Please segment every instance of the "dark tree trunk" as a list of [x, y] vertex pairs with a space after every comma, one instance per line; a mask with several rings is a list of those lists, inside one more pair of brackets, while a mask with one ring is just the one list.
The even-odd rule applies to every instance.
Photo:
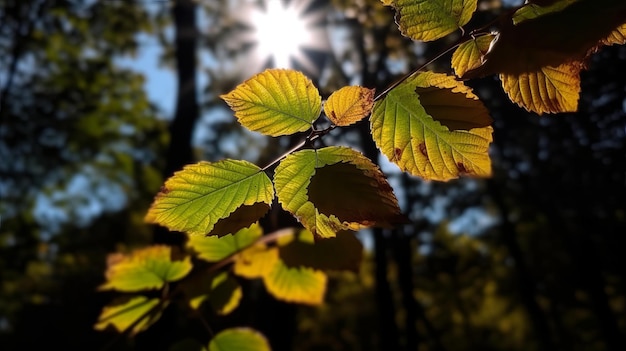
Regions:
[[487, 181], [489, 194], [498, 208], [501, 222], [501, 235], [504, 242], [514, 263], [516, 279], [517, 279], [521, 301], [525, 307], [532, 324], [534, 332], [538, 340], [538, 345], [540, 350], [547, 351], [555, 350], [555, 348], [547, 318], [544, 312], [539, 305], [536, 299], [536, 284], [528, 269], [527, 265], [524, 260], [523, 253], [516, 238], [516, 232], [515, 227], [509, 219], [509, 209], [498, 186], [493, 179]]
[[[199, 117], [199, 108], [197, 98], [197, 88], [196, 77], [197, 73], [196, 60], [197, 42], [196, 3], [192, 0], [177, 0], [172, 9], [172, 16], [174, 20], [175, 32], [175, 51], [176, 69], [178, 80], [175, 114], [169, 127], [170, 143], [168, 148], [165, 168], [163, 174], [166, 179], [186, 165], [195, 162], [191, 141], [195, 125]], [[178, 246], [184, 241], [184, 234], [172, 232], [160, 227], [154, 231], [154, 242]]]

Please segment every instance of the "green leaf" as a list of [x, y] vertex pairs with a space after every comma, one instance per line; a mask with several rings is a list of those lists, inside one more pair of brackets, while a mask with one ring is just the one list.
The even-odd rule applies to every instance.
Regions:
[[166, 283], [179, 280], [186, 276], [192, 268], [190, 257], [186, 257], [182, 260], [172, 260], [171, 247], [163, 245], [157, 245], [137, 250], [128, 255], [120, 254], [109, 255], [107, 272], [105, 273], [107, 282], [98, 288], [101, 290], [108, 290], [113, 289], [125, 292], [132, 292], [151, 289], [161, 289]]
[[373, 104], [375, 90], [357, 86], [346, 86], [332, 93], [324, 105], [324, 110], [327, 117], [337, 126], [347, 126], [355, 123], [361, 120], [370, 114]]
[[373, 139], [381, 151], [402, 170], [425, 179], [445, 181], [464, 175], [484, 177], [491, 175], [491, 163], [488, 153], [488, 148], [492, 138], [491, 120], [486, 109], [470, 89], [452, 77], [437, 73], [425, 72], [412, 77], [390, 91], [384, 99], [376, 103], [370, 120]]
[[[318, 150], [303, 150], [287, 156], [275, 170], [274, 181], [278, 199], [284, 209], [293, 214], [312, 234], [325, 238], [334, 237], [337, 231], [352, 229], [374, 225], [380, 221], [396, 219], [400, 212], [391, 188], [378, 168], [367, 158], [355, 150], [345, 147], [328, 147]], [[321, 194], [315, 199], [325, 207], [320, 211], [311, 199], [308, 189], [316, 172], [322, 172], [319, 182], [322, 188], [329, 183], [329, 177], [334, 179], [340, 185], [327, 189], [318, 189], [325, 194]], [[334, 195], [337, 190], [341, 190], [342, 198], [336, 200], [340, 205], [334, 206], [327, 201], [328, 197]], [[323, 167], [345, 162], [352, 166], [339, 166], [320, 171]], [[358, 177], [358, 181], [351, 183], [349, 179], [340, 179], [347, 174]], [[341, 204], [356, 204], [356, 208], [340, 208]], [[382, 215], [375, 214], [376, 210], [380, 210]], [[363, 203], [357, 204], [358, 200], [363, 200]]]
[[113, 327], [121, 333], [132, 327], [131, 336], [145, 330], [159, 319], [163, 310], [168, 304], [157, 307], [161, 301], [157, 298], [149, 299], [144, 296], [136, 296], [128, 300], [125, 299], [121, 302], [104, 307], [94, 327], [97, 330], [105, 330], [109, 325]]
[[297, 238], [286, 243], [282, 243], [278, 248], [279, 252], [279, 257], [288, 268], [303, 267], [326, 271], [347, 271], [358, 272], [360, 267], [363, 253], [363, 245], [353, 232], [348, 231], [337, 233], [337, 237], [320, 240], [314, 243], [312, 233], [306, 230], [302, 230], [295, 234]]
[[177, 172], [167, 180], [155, 198], [145, 218], [147, 222], [163, 225], [171, 230], [185, 232], [189, 234], [214, 235], [221, 236], [232, 233], [249, 226], [265, 214], [269, 208], [274, 196], [274, 192], [271, 180], [267, 176], [259, 167], [249, 162], [241, 160], [223, 160], [215, 163], [201, 162], [187, 166], [182, 170]]
[[455, 71], [455, 74], [460, 77], [470, 70], [479, 67], [483, 62], [483, 58], [489, 49], [491, 43], [496, 36], [492, 34], [488, 34], [473, 38], [465, 42], [458, 47], [452, 55], [451, 62], [452, 67]]
[[516, 11], [513, 15], [512, 19], [514, 24], [516, 25], [524, 21], [533, 19], [553, 12], [557, 12], [562, 10], [578, 0], [559, 0], [561, 1], [556, 1], [546, 6], [542, 6], [538, 4], [532, 4], [534, 3], [527, 4]]
[[229, 328], [221, 331], [210, 340], [209, 345], [209, 351], [272, 351], [267, 340], [262, 334], [255, 330], [250, 328]]
[[382, 2], [386, 5], [391, 5], [396, 11], [396, 21], [402, 34], [415, 40], [428, 41], [432, 41], [441, 38], [465, 25], [471, 18], [477, 7], [477, 0], [390, 0]]
[[190, 236], [187, 245], [198, 253], [198, 258], [211, 262], [217, 262], [249, 246], [262, 236], [263, 232], [260, 224], [256, 223], [251, 226], [240, 230], [234, 234], [229, 234], [221, 237], [213, 236], [203, 237], [205, 236]]
[[516, 75], [512, 74], [501, 74], [500, 78], [502, 82], [503, 89], [508, 95], [511, 101], [528, 110], [538, 114], [547, 113], [573, 112], [577, 110], [580, 88], [580, 72], [582, 68], [582, 64], [577, 62], [572, 62], [567, 64], [563, 64], [557, 67], [546, 66], [535, 72], [524, 73]]
[[310, 80], [300, 72], [292, 70], [280, 69], [269, 69], [244, 82], [229, 93], [221, 96], [231, 108], [242, 125], [248, 129], [272, 136], [288, 135], [304, 131], [312, 127], [312, 123], [319, 117], [321, 110], [321, 97], [317, 89]]

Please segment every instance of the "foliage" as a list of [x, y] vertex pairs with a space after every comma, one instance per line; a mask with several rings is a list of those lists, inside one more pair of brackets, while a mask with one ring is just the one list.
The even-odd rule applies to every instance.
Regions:
[[[457, 76], [427, 71], [420, 67], [375, 96], [373, 89], [357, 86], [344, 87], [331, 94], [323, 104], [319, 91], [301, 72], [283, 69], [269, 69], [247, 80], [221, 98], [229, 105], [240, 124], [249, 130], [269, 136], [287, 136], [308, 131], [307, 138], [284, 156], [262, 168], [249, 162], [229, 159], [189, 165], [169, 178], [155, 198], [145, 218], [149, 222], [188, 234], [189, 244], [199, 259], [215, 262], [208, 270], [212, 273], [232, 262], [232, 275], [250, 279], [260, 279], [273, 296], [284, 301], [316, 305], [322, 304], [329, 270], [345, 270], [352, 265], [327, 260], [326, 250], [356, 252], [360, 249], [348, 232], [371, 227], [390, 227], [405, 222], [393, 190], [376, 164], [354, 148], [335, 146], [318, 148], [315, 143], [339, 127], [350, 127], [370, 115], [371, 137], [381, 152], [403, 171], [426, 180], [447, 181], [463, 176], [490, 177], [493, 169], [488, 151], [492, 140], [492, 120], [487, 109], [464, 80], [497, 74], [509, 99], [521, 107], [536, 114], [569, 112], [577, 110], [581, 83], [580, 74], [590, 56], [605, 45], [624, 44], [624, 3], [619, 1], [606, 0], [600, 13], [595, 13], [588, 22], [603, 25], [585, 27], [581, 36], [566, 35], [564, 23], [581, 23], [581, 16], [594, 6], [590, 0], [556, 1], [545, 4], [530, 2], [497, 18], [500, 28], [495, 31], [488, 26], [470, 30], [461, 27], [469, 23], [477, 8], [477, 1], [453, 1], [441, 3], [401, 0], [389, 0], [382, 3], [394, 8], [400, 32], [415, 41], [434, 41], [460, 29], [462, 34], [444, 53], [454, 51], [450, 63]], [[110, 321], [120, 330], [140, 331], [148, 327], [174, 297], [183, 296], [193, 308], [206, 299], [223, 301], [211, 303], [217, 313], [226, 314], [234, 310], [240, 298], [236, 282], [223, 274], [215, 275], [206, 292], [202, 293], [191, 287], [197, 278], [186, 269], [174, 279], [159, 278], [158, 285], [162, 292], [160, 303], [138, 297], [122, 304], [125, 318]], [[279, 205], [293, 216], [305, 229], [291, 229], [262, 236], [257, 224], [270, 208]], [[321, 246], [333, 240], [333, 244], [307, 256], [291, 255], [291, 263], [282, 255], [290, 245]], [[142, 270], [142, 252], [134, 252], [127, 261], [131, 266], [130, 272]], [[122, 284], [111, 265], [106, 286], [121, 290]], [[99, 326], [121, 307], [114, 305], [103, 309]], [[181, 264], [164, 256], [159, 256], [158, 268]], [[476, 318], [492, 319], [489, 306], [479, 309]], [[495, 296], [492, 303], [502, 315], [508, 312]], [[214, 348], [222, 333], [213, 338], [208, 349]], [[170, 291], [169, 284], [181, 278], [182, 282]], [[182, 253], [184, 262], [189, 262], [191, 253]], [[315, 126], [326, 123], [329, 127], [319, 130]], [[137, 308], [143, 313], [126, 313]], [[141, 289], [155, 287], [154, 283]]]

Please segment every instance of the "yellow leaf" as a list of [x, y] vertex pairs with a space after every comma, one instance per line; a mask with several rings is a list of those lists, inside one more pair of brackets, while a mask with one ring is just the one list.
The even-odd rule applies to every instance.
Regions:
[[609, 36], [602, 41], [603, 44], [608, 46], [609, 45], [621, 45], [626, 44], [626, 23], [620, 26], [613, 31]]
[[323, 272], [307, 268], [288, 268], [280, 259], [273, 267], [273, 269], [264, 276], [263, 280], [268, 292], [278, 299], [289, 302], [317, 305], [322, 303], [326, 289], [327, 277]]
[[581, 63], [577, 62], [572, 62], [567, 64], [563, 64], [557, 67], [551, 67], [547, 66], [536, 72], [525, 73], [517, 75], [509, 74], [501, 74], [500, 77], [502, 84], [504, 90], [512, 101], [529, 111], [539, 114], [546, 113], [572, 112], [576, 111], [580, 92], [580, 77]]
[[98, 289], [103, 290], [115, 289], [119, 291], [130, 292], [151, 289], [159, 289], [163, 287], [165, 283], [180, 280], [189, 273], [192, 268], [191, 260], [188, 256], [181, 260], [172, 260], [171, 246], [161, 245], [157, 245], [137, 250], [128, 255], [118, 254], [111, 255], [106, 273], [107, 282]]
[[229, 276], [227, 272], [222, 272], [213, 278], [211, 285], [211, 291], [209, 295], [209, 302], [218, 315], [225, 315], [230, 313], [238, 306], [242, 296], [242, 290], [236, 280]]
[[375, 90], [357, 86], [348, 86], [340, 89], [330, 95], [324, 106], [324, 110], [327, 117], [337, 126], [347, 126], [355, 123], [366, 117], [371, 111], [374, 101], [373, 102]]
[[[352, 229], [356, 230], [364, 226], [380, 225], [396, 221], [401, 217], [395, 196], [377, 166], [359, 152], [347, 147], [327, 147], [317, 150], [301, 150], [286, 157], [275, 170], [274, 180], [277, 196], [283, 208], [291, 213], [310, 231], [316, 236], [325, 238], [334, 237], [338, 231]], [[336, 200], [338, 204], [355, 204], [354, 198], [362, 200], [355, 209], [339, 209], [343, 205], [334, 206], [328, 196], [335, 194], [327, 189], [319, 189], [314, 196], [309, 188], [314, 181], [316, 172], [322, 172], [320, 178], [322, 185], [313, 187], [324, 187], [334, 176], [337, 183], [345, 185], [351, 180], [340, 178], [348, 174], [357, 178], [356, 182], [341, 189], [344, 198]], [[323, 170], [320, 169], [343, 162], [348, 163], [352, 166], [333, 166]], [[312, 199], [320, 203], [323, 209], [317, 208]], [[376, 209], [382, 210], [380, 214], [376, 213]], [[332, 189], [338, 189], [334, 184]]]
[[277, 263], [279, 259], [278, 250], [277, 248], [269, 248], [264, 244], [256, 244], [238, 254], [235, 261], [234, 268], [234, 273], [242, 277], [251, 279], [256, 278], [260, 278], [269, 273]]
[[156, 298], [150, 299], [144, 296], [138, 296], [104, 307], [94, 327], [97, 330], [104, 330], [110, 325], [121, 333], [132, 327], [130, 335], [134, 335], [146, 329], [160, 318], [161, 313], [168, 303], [158, 307], [160, 300]]
[[249, 246], [262, 236], [263, 232], [260, 224], [256, 223], [247, 228], [243, 228], [234, 234], [229, 234], [221, 237], [215, 236], [204, 236], [194, 235], [190, 236], [186, 245], [198, 253], [198, 258], [211, 262], [217, 262]]
[[300, 72], [292, 70], [280, 69], [269, 69], [244, 82], [229, 93], [221, 96], [235, 113], [235, 116], [244, 127], [270, 136], [288, 135], [304, 131], [311, 128], [313, 122], [318, 118], [321, 111], [321, 97], [317, 89], [310, 80]]
[[496, 36], [492, 34], [488, 34], [474, 38], [460, 45], [453, 54], [451, 61], [452, 68], [455, 70], [455, 74], [460, 77], [470, 70], [479, 67], [483, 62], [483, 58], [489, 49], [491, 43]]
[[426, 72], [410, 78], [389, 92], [385, 98], [375, 104], [370, 120], [373, 139], [381, 151], [402, 170], [425, 179], [445, 181], [464, 175], [482, 177], [491, 176], [491, 163], [488, 153], [488, 147], [492, 140], [491, 120], [485, 107], [471, 91], [471, 89], [452, 77], [436, 73]]

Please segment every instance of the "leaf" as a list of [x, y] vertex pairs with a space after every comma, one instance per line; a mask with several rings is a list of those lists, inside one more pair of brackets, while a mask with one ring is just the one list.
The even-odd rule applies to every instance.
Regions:
[[391, 5], [396, 11], [396, 21], [402, 34], [409, 37], [414, 40], [429, 41], [435, 40], [441, 38], [465, 25], [471, 18], [477, 7], [477, 0], [388, 0], [383, 2], [384, 5]]
[[[517, 11], [517, 17], [511, 18], [510, 22], [504, 21], [499, 33], [485, 56], [482, 66], [468, 71], [462, 76], [466, 80], [493, 74], [518, 75], [531, 72], [539, 72], [541, 68], [546, 66], [557, 67], [570, 62], [584, 62], [588, 56], [624, 25], [624, 13], [626, 13], [626, 2], [622, 0], [579, 0], [572, 3], [568, 0], [563, 0], [550, 4], [539, 12], [536, 4], [529, 4]], [[541, 14], [531, 19], [527, 19], [532, 12]]]
[[[387, 183], [379, 169], [367, 158], [355, 150], [345, 147], [328, 147], [318, 150], [304, 150], [288, 155], [275, 170], [274, 181], [278, 199], [284, 209], [291, 213], [310, 231], [315, 235], [326, 238], [333, 237], [337, 231], [352, 229], [373, 225], [382, 220], [394, 220], [398, 217], [400, 212], [391, 188]], [[310, 199], [308, 189], [314, 176], [321, 168], [342, 162], [352, 164], [351, 175], [359, 174], [355, 167], [361, 172], [358, 182], [346, 189], [341, 190], [344, 196], [361, 199], [368, 202], [359, 204], [359, 208], [351, 209], [341, 209], [337, 206], [325, 208], [328, 213], [321, 212]], [[337, 183], [346, 184], [346, 180], [340, 180], [341, 172], [335, 172]], [[371, 209], [365, 209], [369, 206], [373, 206], [383, 213], [376, 216]], [[337, 199], [342, 203], [355, 203], [350, 199]], [[333, 167], [328, 171], [332, 177], [332, 171], [337, 171], [337, 167]], [[325, 184], [327, 176], [320, 177]], [[323, 190], [327, 194], [333, 194], [327, 190]], [[346, 168], [338, 166], [340, 170]], [[380, 195], [378, 200], [373, 199]], [[391, 215], [392, 218], [383, 218]], [[317, 199], [323, 199], [322, 195]], [[372, 214], [372, 218], [366, 217]], [[337, 214], [331, 212], [336, 210]], [[364, 194], [359, 193], [364, 190]]]
[[268, 274], [263, 277], [263, 280], [268, 292], [278, 299], [289, 302], [313, 305], [318, 305], [322, 303], [326, 289], [327, 280], [327, 276], [321, 271], [308, 268], [289, 268], [283, 262], [279, 260]]
[[319, 117], [321, 110], [321, 97], [317, 89], [310, 80], [300, 72], [292, 70], [280, 69], [268, 69], [244, 82], [229, 93], [221, 96], [235, 113], [235, 116], [242, 125], [250, 130], [255, 131], [271, 136], [287, 135], [305, 131], [312, 127], [312, 123]]
[[209, 351], [271, 351], [269, 343], [265, 337], [262, 334], [255, 330], [250, 328], [230, 328], [221, 331], [210, 340], [209, 345]]
[[331, 94], [324, 105], [324, 109], [326, 116], [330, 119], [332, 123], [338, 126], [347, 126], [355, 123], [363, 119], [370, 113], [373, 106], [374, 94], [375, 90], [357, 86], [346, 86]]
[[163, 245], [157, 245], [137, 250], [128, 255], [118, 254], [110, 255], [108, 267], [105, 274], [107, 282], [98, 288], [101, 290], [109, 290], [113, 289], [125, 292], [132, 292], [151, 289], [161, 289], [166, 283], [179, 280], [186, 276], [192, 268], [190, 257], [186, 257], [182, 260], [172, 260], [171, 247]]
[[268, 249], [265, 244], [256, 244], [251, 247], [243, 251], [237, 255], [233, 269], [234, 273], [242, 277], [249, 278], [249, 279], [260, 278], [268, 274], [273, 268], [276, 263], [279, 260], [277, 248]]
[[298, 239], [290, 241], [279, 246], [279, 257], [288, 268], [303, 267], [326, 271], [347, 271], [358, 272], [360, 267], [363, 253], [363, 245], [353, 232], [348, 231], [337, 233], [337, 237], [320, 240], [314, 243], [312, 233], [306, 230], [302, 230], [297, 233]]
[[229, 276], [228, 272], [222, 272], [213, 278], [211, 286], [212, 289], [209, 295], [209, 302], [211, 306], [216, 312], [219, 315], [226, 315], [233, 311], [238, 306], [242, 296], [242, 291], [241, 287], [236, 280]]
[[229, 234], [221, 237], [213, 236], [203, 237], [205, 236], [190, 236], [187, 245], [193, 249], [198, 254], [198, 258], [211, 262], [217, 262], [249, 246], [262, 236], [263, 232], [261, 227], [257, 222], [251, 226], [240, 230], [234, 234]]
[[134, 335], [148, 328], [159, 319], [163, 310], [168, 304], [158, 307], [160, 300], [156, 298], [149, 299], [144, 296], [135, 296], [127, 301], [120, 303], [114, 304], [104, 307], [94, 327], [97, 330], [105, 330], [109, 325], [113, 327], [121, 333], [132, 327], [131, 335]]
[[534, 3], [527, 4], [516, 11], [513, 15], [512, 19], [514, 26], [524, 21], [534, 19], [541, 16], [554, 12], [562, 11], [564, 8], [579, 0], [562, 0], [560, 1], [555, 1], [552, 3], [547, 5], [539, 4], [532, 4]]
[[311, 178], [307, 193], [310, 201], [320, 213], [329, 216], [334, 216], [349, 228], [358, 229], [362, 226], [367, 227], [375, 225], [389, 227], [396, 223], [407, 221], [402, 215], [392, 188], [378, 168], [366, 158], [356, 153], [357, 157], [352, 163], [342, 162], [326, 165], [315, 169], [315, 173]]
[[521, 74], [520, 75], [502, 74], [500, 76], [504, 90], [512, 101], [529, 111], [539, 114], [546, 113], [573, 112], [577, 110], [580, 88], [580, 78], [581, 64], [577, 62], [573, 62], [568, 64], [563, 64], [557, 67], [543, 67], [540, 71]]
[[492, 138], [491, 120], [486, 109], [470, 89], [452, 77], [437, 73], [425, 72], [410, 78], [389, 92], [386, 97], [375, 104], [370, 121], [373, 138], [380, 150], [402, 170], [429, 180], [446, 181], [464, 175], [482, 177], [491, 176], [491, 163], [488, 153], [488, 148]]
[[602, 40], [602, 44], [608, 46], [616, 44], [618, 45], [622, 45], [626, 44], [626, 23], [624, 23], [616, 29], [606, 38]]
[[249, 226], [260, 218], [269, 208], [274, 196], [274, 192], [271, 180], [267, 176], [259, 167], [249, 162], [241, 160], [223, 160], [215, 163], [201, 162], [187, 166], [182, 170], [177, 172], [166, 181], [151, 206], [145, 218], [147, 222], [163, 225], [171, 230], [185, 232], [189, 234], [214, 235], [221, 236], [232, 233]]
[[455, 51], [452, 56], [451, 61], [452, 68], [454, 69], [457, 76], [462, 76], [469, 70], [479, 67], [483, 62], [483, 57], [489, 49], [491, 43], [495, 37], [492, 33], [474, 38], [461, 44]]

